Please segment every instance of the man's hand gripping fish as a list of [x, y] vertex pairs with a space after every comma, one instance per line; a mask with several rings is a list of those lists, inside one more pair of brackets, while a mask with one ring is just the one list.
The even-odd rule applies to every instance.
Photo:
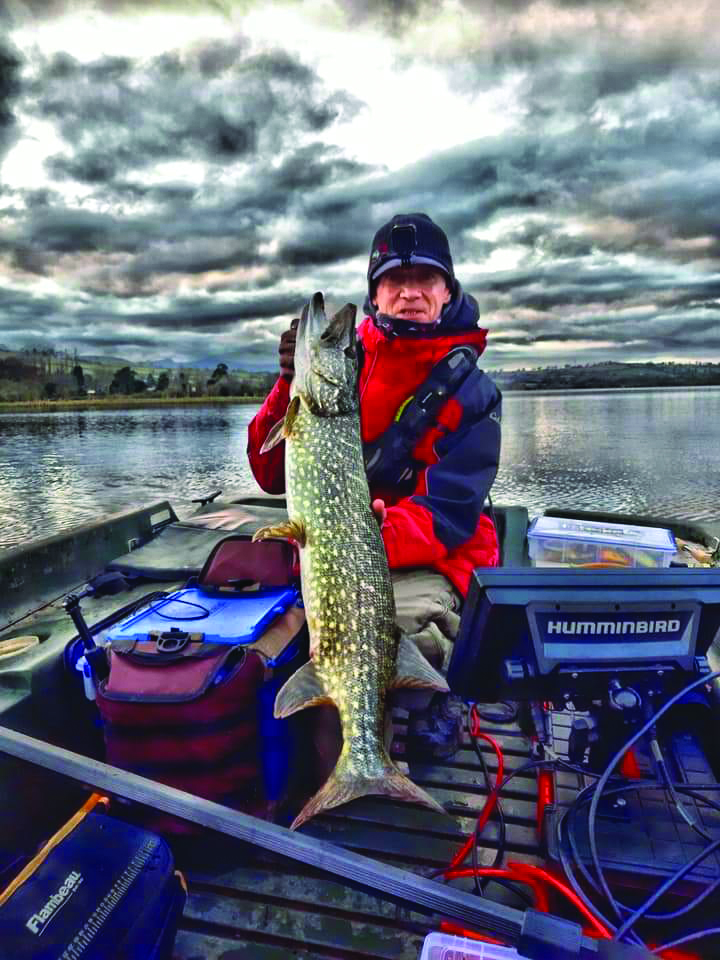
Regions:
[[321, 812], [365, 795], [377, 794], [420, 803], [444, 813], [442, 806], [400, 772], [388, 755], [384, 740], [386, 692], [393, 687], [448, 689], [444, 678], [430, 666], [414, 644], [396, 627], [392, 584], [378, 522], [372, 510], [363, 461], [357, 387], [357, 359], [355, 343], [355, 305], [347, 304], [327, 321], [322, 294], [317, 292], [303, 311], [297, 331], [294, 378], [287, 415], [268, 435], [263, 451], [286, 439], [286, 482], [289, 523], [261, 529], [253, 538], [292, 537], [300, 546], [302, 591], [311, 641], [311, 659], [288, 680], [276, 697], [275, 716], [284, 717], [306, 707], [333, 703], [339, 711], [344, 741], [336, 766], [323, 787], [306, 804], [292, 823], [292, 829]]

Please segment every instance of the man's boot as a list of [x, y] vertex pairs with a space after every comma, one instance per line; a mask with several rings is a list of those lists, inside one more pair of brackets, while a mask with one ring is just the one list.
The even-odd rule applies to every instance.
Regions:
[[427, 709], [409, 713], [406, 746], [406, 757], [413, 761], [450, 760], [460, 748], [465, 706], [461, 698], [451, 693], [435, 693]]

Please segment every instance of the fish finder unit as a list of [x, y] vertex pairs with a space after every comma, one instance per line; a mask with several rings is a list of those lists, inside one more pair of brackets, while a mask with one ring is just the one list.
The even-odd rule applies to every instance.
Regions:
[[[657, 568], [653, 569], [483, 568], [475, 570], [448, 672], [450, 689], [469, 700], [491, 703], [506, 699], [518, 701], [519, 725], [530, 741], [530, 755], [536, 760], [555, 758], [544, 793], [538, 792], [538, 820], [548, 858], [563, 865], [568, 853], [592, 870], [588, 791], [622, 746], [673, 696], [711, 671], [705, 656], [720, 627], [720, 569]], [[715, 733], [719, 711], [700, 685], [677, 701], [624, 758], [625, 793], [601, 796], [594, 821], [599, 861], [627, 897], [672, 876], [702, 850], [703, 839], [720, 842], [720, 818], [697, 793], [688, 794], [682, 787], [702, 784], [720, 787], [720, 754]], [[720, 885], [720, 862], [707, 857], [674, 892], [685, 903], [709, 884]], [[675, 797], [662, 782], [675, 783]], [[648, 792], [647, 782], [659, 784]]]
[[672, 694], [710, 669], [705, 656], [720, 627], [720, 569], [589, 570], [566, 568], [480, 568], [475, 571], [449, 667], [448, 682], [453, 691], [467, 699], [490, 702], [505, 698], [524, 701], [571, 699], [574, 703], [605, 698], [629, 687], [641, 694]]

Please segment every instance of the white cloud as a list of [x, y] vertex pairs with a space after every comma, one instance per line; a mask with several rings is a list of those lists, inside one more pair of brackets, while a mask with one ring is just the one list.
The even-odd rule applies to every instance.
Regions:
[[52, 20], [40, 21], [36, 19], [10, 32], [10, 39], [18, 48], [29, 50], [36, 47], [45, 54], [65, 53], [82, 62], [87, 63], [105, 56], [126, 56], [139, 59], [156, 57], [169, 49], [176, 49], [191, 45], [199, 39], [221, 39], [227, 36], [229, 21], [218, 13], [184, 15], [162, 12], [135, 13], [131, 15], [110, 15], [93, 9], [90, 5]]

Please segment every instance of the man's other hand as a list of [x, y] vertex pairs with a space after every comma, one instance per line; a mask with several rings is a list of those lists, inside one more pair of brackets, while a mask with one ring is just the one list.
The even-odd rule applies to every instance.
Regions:
[[294, 318], [289, 329], [282, 333], [279, 346], [279, 357], [280, 375], [289, 382], [293, 380], [295, 371], [294, 368], [294, 358], [296, 343], [297, 327], [299, 323], [299, 318]]
[[385, 503], [382, 499], [377, 499], [372, 501], [372, 509], [375, 514], [381, 529], [385, 522], [387, 514], [387, 510]]

